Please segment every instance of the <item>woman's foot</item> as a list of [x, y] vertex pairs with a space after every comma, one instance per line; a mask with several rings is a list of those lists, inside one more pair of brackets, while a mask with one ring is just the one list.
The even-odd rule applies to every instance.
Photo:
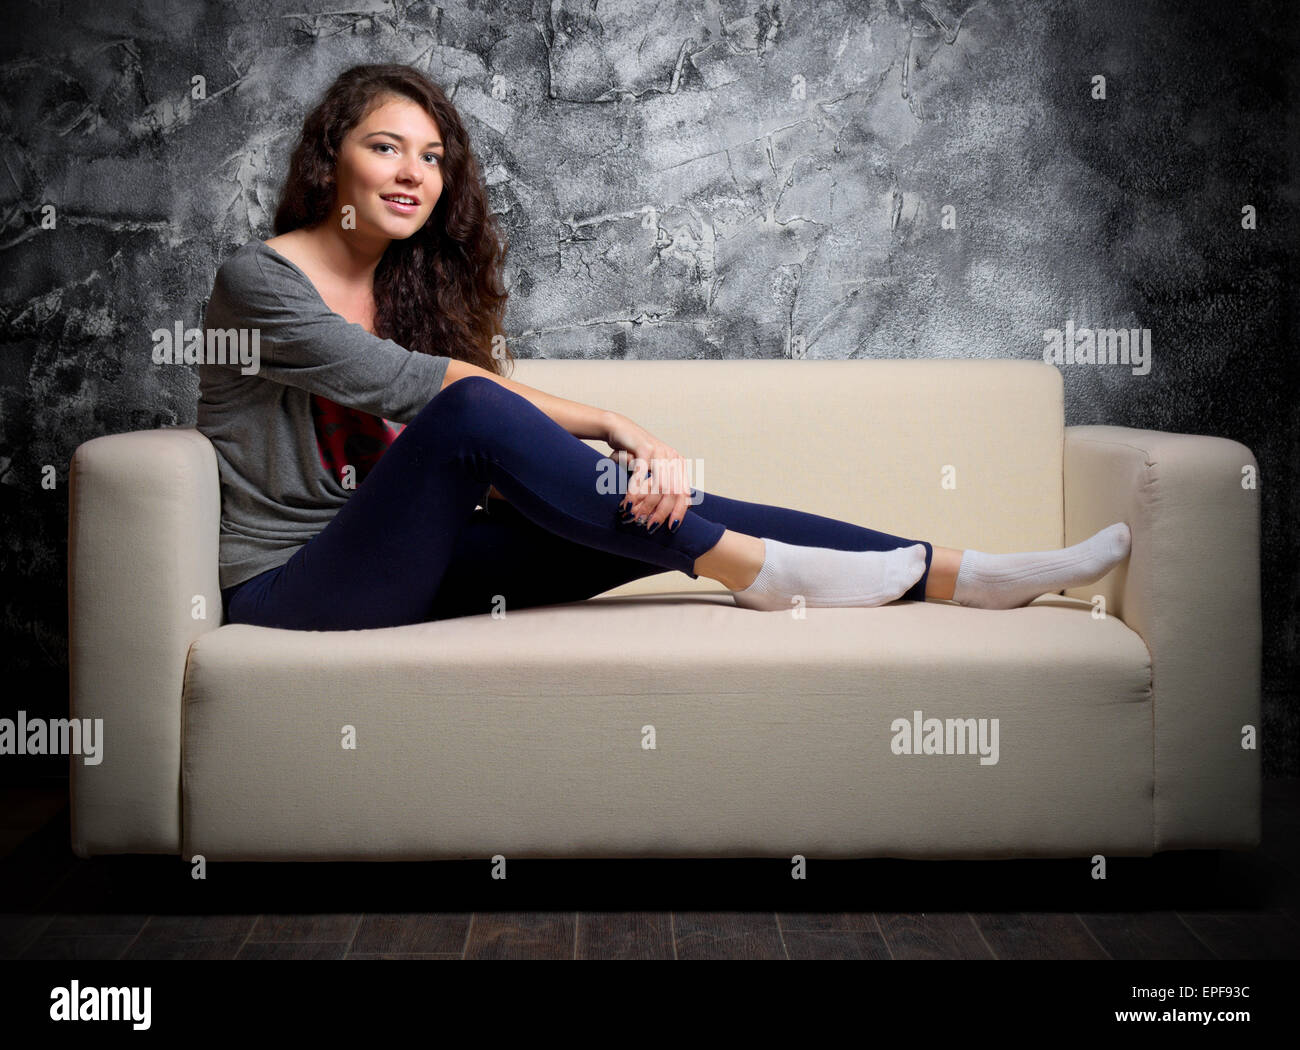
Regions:
[[909, 590], [926, 571], [926, 549], [922, 543], [887, 551], [849, 551], [789, 544], [763, 537], [765, 554], [762, 566], [751, 584], [740, 590], [733, 590], [733, 599], [738, 606], [766, 611], [789, 610], [800, 601], [808, 607], [874, 607], [896, 600]]
[[992, 609], [1009, 609], [1027, 605], [1040, 595], [1093, 582], [1105, 575], [1128, 556], [1131, 546], [1131, 531], [1126, 523], [1118, 522], [1100, 531], [1087, 540], [1068, 548], [1052, 551], [1003, 554], [989, 554], [972, 550], [963, 551], [952, 600], [961, 605]]

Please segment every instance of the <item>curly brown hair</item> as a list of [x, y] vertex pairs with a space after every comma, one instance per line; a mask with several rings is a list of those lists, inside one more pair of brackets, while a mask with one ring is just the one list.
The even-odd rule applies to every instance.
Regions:
[[374, 273], [375, 333], [412, 351], [464, 360], [500, 375], [505, 361], [512, 360], [504, 335], [503, 318], [508, 295], [501, 276], [508, 244], [489, 209], [480, 169], [459, 114], [441, 88], [415, 67], [397, 64], [372, 64], [353, 67], [340, 74], [304, 121], [274, 217], [275, 235], [322, 223], [332, 216], [336, 162], [343, 138], [373, 110], [394, 96], [411, 100], [422, 107], [441, 129], [445, 153], [441, 161], [443, 189], [428, 222], [409, 238], [391, 241]]

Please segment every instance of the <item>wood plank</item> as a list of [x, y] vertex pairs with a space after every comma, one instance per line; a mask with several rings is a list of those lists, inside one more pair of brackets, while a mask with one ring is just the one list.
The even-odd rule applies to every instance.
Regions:
[[258, 916], [246, 915], [156, 915], [151, 917], [123, 955], [123, 959], [234, 959], [245, 942]]
[[314, 914], [292, 915], [276, 914], [259, 916], [248, 938], [248, 943], [285, 942], [341, 942], [346, 946], [350, 944], [358, 931], [362, 920], [362, 914], [341, 913], [337, 914]]
[[1109, 957], [1078, 916], [1072, 913], [1006, 913], [972, 912], [971, 917], [997, 959], [1104, 959]]
[[893, 958], [905, 960], [969, 959], [994, 959], [993, 952], [982, 936], [971, 915], [966, 912], [933, 911], [918, 913], [878, 913], [876, 917], [884, 940]]
[[423, 959], [434, 960], [462, 960], [460, 954], [419, 953], [403, 954], [399, 953], [363, 954], [350, 954], [344, 955], [344, 959], [357, 960], [419, 960]]
[[1300, 927], [1287, 917], [1274, 914], [1194, 914], [1180, 913], [1180, 918], [1203, 944], [1212, 952], [1215, 958], [1227, 960], [1293, 960], [1300, 957]]
[[41, 935], [20, 955], [21, 959], [106, 960], [116, 960], [122, 958], [123, 954], [136, 938], [134, 934], [113, 935], [71, 935], [59, 936]]
[[674, 941], [677, 959], [788, 959], [775, 912], [673, 912]]
[[471, 913], [456, 912], [452, 913], [371, 913], [362, 916], [349, 948], [349, 954], [463, 954], [472, 917]]
[[881, 930], [873, 912], [850, 912], [828, 911], [826, 912], [777, 912], [776, 916], [779, 928], [784, 932], [800, 931], [813, 932], [846, 933], [864, 932], [880, 934]]
[[235, 958], [241, 960], [251, 959], [336, 960], [345, 958], [348, 945], [346, 941], [336, 942], [308, 941], [277, 941], [251, 942], [244, 943]]
[[576, 959], [674, 959], [671, 912], [584, 912], [577, 915]]
[[830, 931], [796, 931], [784, 931], [782, 938], [788, 959], [800, 960], [889, 960], [891, 956], [882, 936], [878, 932], [862, 931], [834, 932]]
[[2, 912], [0, 916], [0, 958], [9, 959], [18, 958], [38, 937], [42, 935], [54, 916], [44, 913], [22, 912]]
[[1158, 959], [1171, 960], [1194, 959], [1213, 959], [1214, 955], [1191, 931], [1175, 911], [1162, 911], [1122, 913], [1080, 913], [1080, 919], [1106, 951], [1111, 958], [1119, 960]]
[[465, 959], [573, 959], [575, 954], [577, 916], [575, 912], [479, 912], [474, 914], [464, 952]]

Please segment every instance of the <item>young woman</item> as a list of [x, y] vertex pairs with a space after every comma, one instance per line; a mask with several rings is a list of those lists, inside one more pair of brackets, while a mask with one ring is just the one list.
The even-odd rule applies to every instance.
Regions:
[[[787, 610], [797, 595], [809, 606], [867, 606], [932, 597], [985, 608], [1010, 608], [1102, 576], [1128, 555], [1130, 532], [1121, 522], [1066, 550], [1002, 555], [942, 548], [802, 511], [734, 499], [688, 487], [681, 454], [621, 414], [555, 397], [503, 377], [504, 250], [463, 124], [445, 94], [419, 71], [401, 65], [368, 65], [343, 72], [305, 121], [275, 217], [275, 237], [240, 247], [219, 269], [204, 320], [207, 329], [245, 329], [259, 338], [260, 368], [247, 376], [236, 365], [201, 364], [198, 427], [216, 448], [222, 481], [220, 574], [225, 621], [295, 629], [364, 629], [590, 598], [627, 581], [672, 569], [718, 580], [744, 609]], [[614, 453], [603, 457], [582, 438], [603, 439]]]

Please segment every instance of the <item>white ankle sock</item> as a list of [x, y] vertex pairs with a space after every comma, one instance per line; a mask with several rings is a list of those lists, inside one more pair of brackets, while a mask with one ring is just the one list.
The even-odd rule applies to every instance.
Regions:
[[1026, 605], [1040, 595], [1093, 582], [1103, 576], [1128, 556], [1132, 535], [1127, 524], [1119, 522], [1100, 531], [1089, 539], [1068, 548], [1053, 551], [1001, 554], [989, 554], [972, 550], [964, 550], [959, 569], [953, 599], [958, 604], [980, 608], [1007, 609]]
[[920, 544], [888, 551], [849, 551], [789, 544], [764, 537], [765, 560], [754, 581], [747, 588], [731, 592], [737, 605], [746, 608], [770, 611], [792, 609], [792, 599], [801, 594], [808, 607], [877, 606], [896, 600], [916, 583], [925, 572], [925, 546]]

